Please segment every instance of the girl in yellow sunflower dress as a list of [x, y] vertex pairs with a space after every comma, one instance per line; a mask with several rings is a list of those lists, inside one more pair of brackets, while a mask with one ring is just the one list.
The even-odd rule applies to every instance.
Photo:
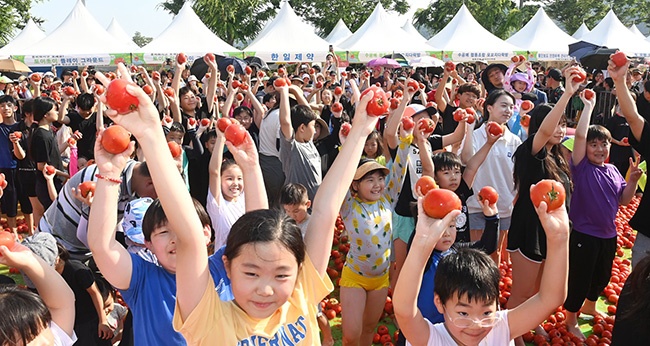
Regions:
[[342, 309], [342, 321], [343, 345], [370, 345], [378, 322], [382, 315], [389, 287], [389, 272], [392, 241], [392, 213], [402, 186], [407, 167], [406, 161], [409, 146], [412, 140], [412, 135], [408, 134], [401, 141], [393, 163], [390, 170], [373, 159], [361, 159], [349, 191], [341, 208], [340, 213], [345, 225], [350, 242], [350, 247], [341, 276], [340, 285], [340, 294]]

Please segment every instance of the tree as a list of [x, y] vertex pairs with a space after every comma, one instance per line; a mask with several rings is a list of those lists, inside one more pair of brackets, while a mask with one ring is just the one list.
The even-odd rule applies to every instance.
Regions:
[[[8, 43], [15, 33], [15, 29], [23, 29], [26, 23], [31, 16], [29, 13], [32, 5], [32, 0], [0, 0], [0, 46], [3, 46]], [[44, 21], [38, 18], [32, 18], [38, 25]], [[36, 2], [40, 2], [42, 0], [35, 0]]]
[[153, 38], [151, 37], [144, 36], [138, 31], [136, 31], [132, 39], [139, 47], [142, 47], [146, 45], [151, 42]]
[[550, 17], [557, 21], [570, 34], [576, 31], [583, 22], [592, 28], [604, 17], [611, 8], [622, 22], [627, 26], [629, 26], [634, 23], [641, 23], [650, 24], [650, 3], [646, 0], [618, 0], [614, 1], [590, 0], [544, 0], [545, 8]]
[[474, 17], [484, 28], [502, 39], [506, 39], [526, 24], [539, 8], [535, 5], [525, 5], [520, 8], [516, 7], [514, 2], [509, 0], [440, 0], [430, 4], [427, 8], [416, 11], [414, 18], [414, 25], [419, 28], [424, 28], [433, 33], [437, 33], [447, 25], [459, 10], [462, 4], [465, 4]]

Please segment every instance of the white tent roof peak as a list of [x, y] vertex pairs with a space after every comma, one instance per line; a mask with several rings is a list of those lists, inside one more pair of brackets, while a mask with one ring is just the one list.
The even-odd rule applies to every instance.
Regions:
[[[57, 28], [53, 31], [45, 38], [23, 50], [15, 52], [15, 54], [26, 55], [45, 55], [94, 54], [106, 52], [117, 53], [127, 53], [131, 50], [128, 43], [117, 40], [102, 27], [87, 9], [80, 0], [75, 5], [70, 13]], [[84, 42], [84, 44], [77, 44], [77, 42]]]
[[581, 25], [572, 36], [573, 37], [578, 40], [579, 40], [586, 34], [590, 32], [590, 30], [584, 22]]
[[332, 44], [337, 45], [352, 35], [352, 33], [343, 20], [344, 19], [339, 19], [339, 20], [328, 36], [324, 39]]
[[117, 18], [113, 17], [106, 30], [110, 34], [117, 39], [123, 42], [127, 42], [132, 45], [132, 50], [138, 49], [138, 47], [133, 41], [133, 40], [126, 32], [116, 19]]
[[379, 1], [374, 10], [358, 30], [350, 37], [340, 44], [340, 48], [350, 51], [356, 51], [392, 53], [392, 52], [405, 54], [412, 53], [423, 53], [429, 51], [434, 51], [433, 47], [428, 46], [425, 42], [418, 39], [401, 28], [394, 19], [383, 8]]
[[[520, 50], [519, 47], [513, 45], [502, 40], [488, 31], [472, 16], [467, 7], [463, 4], [449, 23], [439, 32], [427, 41], [428, 44], [446, 52], [454, 52], [454, 59], [467, 61], [472, 60], [508, 60], [514, 51]], [[462, 52], [467, 54], [455, 55]]]
[[216, 35], [201, 21], [192, 8], [192, 2], [187, 1], [165, 30], [148, 44], [138, 51], [147, 54], [166, 54], [183, 52], [189, 54], [197, 54], [202, 55], [209, 52], [223, 54], [226, 52], [238, 52], [238, 50], [224, 41]]
[[598, 45], [605, 46], [611, 49], [618, 49], [631, 56], [638, 56], [643, 57], [650, 56], [650, 43], [633, 33], [626, 27], [620, 21], [611, 9], [595, 28], [585, 35], [580, 40]]
[[24, 49], [46, 37], [46, 35], [37, 25], [34, 21], [30, 18], [24, 28], [8, 43], [0, 50], [0, 57], [8, 56], [12, 54], [12, 52]]
[[538, 52], [538, 60], [569, 60], [568, 51], [568, 45], [576, 42], [576, 39], [568, 35], [557, 26], [546, 13], [541, 6], [537, 12], [523, 28], [505, 41], [530, 52]]
[[425, 37], [420, 34], [420, 32], [416, 29], [412, 23], [412, 20], [409, 18], [402, 27], [403, 30], [419, 39], [420, 39], [424, 42], [428, 41]]
[[637, 25], [633, 23], [629, 28], [630, 31], [634, 34], [643, 39], [645, 39], [645, 37], [642, 32], [638, 29]]

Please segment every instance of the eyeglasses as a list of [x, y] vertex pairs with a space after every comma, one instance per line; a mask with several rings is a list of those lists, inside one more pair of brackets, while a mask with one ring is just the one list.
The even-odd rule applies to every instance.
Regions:
[[453, 318], [446, 312], [447, 317], [451, 323], [453, 323], [456, 327], [461, 328], [469, 328], [475, 324], [482, 328], [493, 327], [502, 319], [496, 315], [491, 316], [481, 319], [474, 319], [467, 317], [461, 316]]

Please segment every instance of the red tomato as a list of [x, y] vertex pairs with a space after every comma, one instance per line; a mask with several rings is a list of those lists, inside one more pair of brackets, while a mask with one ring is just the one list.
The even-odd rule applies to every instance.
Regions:
[[545, 179], [532, 186], [530, 193], [530, 197], [532, 202], [535, 207], [538, 207], [542, 201], [546, 202], [548, 207], [547, 211], [552, 211], [562, 206], [565, 201], [565, 190], [562, 184], [554, 180], [549, 179]]
[[521, 109], [525, 111], [528, 111], [534, 108], [534, 104], [533, 102], [529, 100], [524, 100], [521, 105]]
[[236, 96], [237, 101], [241, 101], [239, 102], [243, 101], [244, 97], [241, 93], [237, 93]]
[[197, 122], [197, 120], [196, 119], [191, 117], [191, 118], [188, 119], [188, 125], [193, 126], [195, 126]]
[[428, 192], [434, 189], [437, 189], [438, 187], [435, 181], [432, 177], [423, 175], [424, 176], [420, 177], [416, 183], [415, 187], [415, 191], [418, 191], [418, 187], [420, 192], [423, 196], [426, 196]]
[[461, 202], [458, 196], [452, 191], [444, 189], [433, 189], [426, 194], [423, 201], [423, 207], [426, 214], [430, 217], [438, 219], [442, 219], [444, 217], [450, 212], [454, 210], [461, 210], [462, 206]]
[[511, 61], [514, 63], [518, 63], [519, 61], [519, 57], [520, 56], [516, 55], [512, 57], [511, 56]]
[[411, 117], [403, 117], [401, 120], [402, 128], [406, 131], [410, 131], [416, 125]]
[[342, 95], [343, 91], [342, 88], [337, 86], [334, 90], [334, 95]]
[[454, 121], [459, 122], [465, 117], [466, 113], [464, 109], [458, 108], [453, 113], [453, 117]]
[[225, 131], [225, 136], [226, 140], [230, 142], [234, 145], [237, 146], [241, 145], [244, 141], [246, 137], [246, 130], [243, 126], [238, 123], [235, 123], [228, 126]]
[[237, 80], [233, 80], [231, 84], [232, 88], [235, 89], [239, 88], [241, 85], [239, 81]]
[[494, 136], [497, 136], [503, 134], [503, 128], [498, 123], [494, 122], [488, 122], [487, 126], [488, 132]]
[[340, 102], [336, 102], [330, 107], [332, 112], [337, 113], [342, 111], [343, 110], [343, 106], [342, 105]]
[[166, 95], [169, 97], [174, 97], [175, 93], [174, 89], [170, 87], [166, 87], [168, 88], [165, 88], [164, 93]]
[[22, 138], [22, 132], [18, 131], [14, 131], [16, 132], [13, 132], [14, 136], [19, 139]]
[[14, 235], [9, 232], [4, 231], [0, 231], [0, 245], [5, 246], [11, 251], [15, 245], [16, 243], [14, 236]]
[[347, 72], [343, 71], [342, 70], [341, 75], [344, 79], [345, 78], [347, 77]]
[[249, 87], [247, 83], [240, 83], [239, 88], [240, 90], [245, 91], [249, 89]]
[[208, 53], [204, 56], [206, 57], [208, 61], [214, 62], [215, 60], [215, 55], [212, 53]]
[[593, 90], [589, 89], [585, 89], [584, 91], [584, 95], [585, 99], [590, 100], [595, 96], [595, 92]]
[[168, 147], [170, 151], [173, 158], [176, 158], [180, 156], [182, 152], [182, 150], [179, 144], [173, 141], [169, 141], [168, 143]]
[[68, 138], [67, 142], [70, 147], [71, 145], [71, 147], [76, 145], [77, 143], [77, 141], [73, 138]]
[[247, 66], [246, 66], [244, 70], [245, 74], [249, 75], [253, 74], [251, 73], [253, 72], [251, 67]]
[[526, 61], [526, 57], [523, 55], [518, 55], [519, 62], [523, 62]]
[[206, 118], [202, 119], [201, 118], [200, 124], [201, 122], [201, 126], [208, 126], [210, 123], [210, 119]]
[[232, 119], [231, 118], [227, 118], [223, 117], [225, 118], [219, 118], [217, 121], [217, 127], [219, 130], [220, 131], [225, 133], [227, 127], [234, 123]]
[[389, 329], [384, 325], [379, 325], [377, 329], [377, 333], [380, 335], [388, 335], [389, 333]]
[[50, 93], [50, 97], [55, 100], [58, 101], [62, 100], [60, 95], [56, 90], [52, 90]]
[[400, 89], [394, 91], [394, 97], [399, 98], [403, 97], [403, 91]]
[[128, 148], [130, 141], [130, 133], [120, 125], [112, 125], [106, 129], [103, 133], [101, 143], [102, 147], [108, 152], [112, 154], [119, 154], [123, 152]]
[[31, 80], [37, 83], [41, 81], [42, 80], [42, 76], [41, 75], [37, 73], [33, 73], [30, 77]]
[[381, 335], [380, 335], [377, 333], [375, 333], [373, 337], [373, 344], [378, 344], [380, 341]]
[[409, 80], [407, 84], [407, 87], [410, 92], [412, 92], [417, 91], [419, 87], [419, 83], [417, 81], [413, 80]]
[[386, 94], [380, 87], [372, 86], [364, 91], [361, 95], [362, 98], [368, 93], [372, 90], [374, 94], [372, 99], [368, 103], [366, 107], [366, 112], [371, 116], [380, 116], [386, 114], [390, 105], [390, 103]]
[[278, 70], [278, 74], [281, 76], [287, 75], [286, 74], [286, 69], [282, 67], [281, 66]]
[[317, 89], [319, 89], [323, 87], [323, 83], [319, 81], [315, 83], [317, 84], [315, 85]]
[[282, 78], [276, 78], [274, 82], [274, 87], [282, 87], [287, 85], [286, 80]]
[[629, 144], [629, 140], [628, 137], [625, 137], [621, 139], [621, 142], [625, 144]]
[[259, 79], [261, 79], [265, 77], [267, 75], [263, 72], [265, 71], [258, 71], [257, 75]]
[[49, 165], [45, 166], [46, 173], [49, 175], [55, 174], [56, 170], [53, 166]]
[[183, 64], [187, 62], [187, 56], [183, 53], [179, 53], [176, 57], [178, 64]]
[[315, 70], [314, 68], [310, 68], [309, 70], [309, 74], [312, 75], [314, 75], [316, 71]]
[[423, 118], [418, 121], [418, 129], [420, 129], [424, 134], [428, 134], [432, 133], [435, 129], [435, 124], [432, 119], [428, 118]]
[[77, 70], [73, 70], [72, 72], [73, 76], [73, 78], [76, 78], [74, 79], [78, 78], [79, 74]]
[[137, 73], [138, 69], [135, 65], [131, 65], [130, 69], [131, 73]]
[[88, 76], [88, 72], [84, 71], [82, 73], [82, 77], [87, 77]]
[[618, 67], [620, 67], [628, 64], [629, 60], [625, 54], [626, 53], [620, 52], [622, 51], [617, 51], [616, 53], [611, 56], [611, 59], [614, 64]]
[[331, 320], [335, 318], [336, 318], [336, 312], [334, 310], [330, 309], [329, 309], [325, 311], [325, 316], [329, 319], [327, 320]]
[[89, 193], [95, 194], [96, 183], [93, 181], [86, 181], [80, 184], [79, 184], [78, 188], [80, 192], [82, 197], [87, 197]]
[[451, 61], [447, 61], [444, 66], [446, 71], [451, 71], [455, 70], [455, 63], [454, 63]]
[[[117, 79], [110, 82], [106, 91], [106, 103], [108, 107], [118, 112], [118, 114], [127, 114], [138, 108], [139, 104], [139, 100], [134, 96], [128, 93], [126, 89], [127, 85], [136, 85], [121, 79]], [[99, 85], [96, 85], [96, 92], [99, 96], [99, 92], [104, 88], [99, 88]]]
[[383, 334], [385, 335], [381, 335], [380, 339], [380, 343], [383, 345], [385, 345], [392, 342], [392, 339], [390, 335], [388, 334]]
[[145, 94], [150, 95], [154, 92], [153, 91], [152, 87], [148, 85], [144, 85], [142, 88], [145, 93]]
[[160, 80], [161, 76], [159, 72], [157, 71], [153, 71], [152, 74], [152, 79], [156, 80]]
[[346, 122], [341, 125], [341, 130], [340, 130], [342, 135], [347, 137], [348, 136], [352, 126], [351, 125], [351, 124]]
[[499, 196], [497, 192], [493, 187], [489, 186], [484, 186], [479, 192], [479, 199], [482, 201], [487, 199], [490, 205], [495, 204], [498, 200]]
[[524, 127], [529, 127], [530, 123], [530, 119], [531, 119], [530, 115], [526, 114], [522, 116], [521, 116], [520, 120], [520, 124]]
[[234, 73], [235, 71], [235, 69], [233, 65], [228, 65], [226, 69], [228, 73]]
[[106, 75], [111, 81], [116, 79], [117, 77], [117, 75], [113, 72], [108, 72]]
[[579, 68], [577, 68], [577, 72], [575, 76], [573, 77], [573, 81], [576, 82], [581, 83], [585, 81], [586, 79], [586, 73], [583, 69]]
[[64, 94], [70, 96], [74, 96], [76, 93], [75, 89], [71, 86], [68, 86], [63, 89]]
[[400, 103], [399, 99], [395, 98], [391, 98], [393, 99], [390, 99], [390, 109], [394, 110], [398, 108]]
[[[6, 183], [6, 181], [4, 173], [0, 173], [0, 186], [5, 185]], [[5, 188], [3, 187], [2, 187], [3, 189]]]

